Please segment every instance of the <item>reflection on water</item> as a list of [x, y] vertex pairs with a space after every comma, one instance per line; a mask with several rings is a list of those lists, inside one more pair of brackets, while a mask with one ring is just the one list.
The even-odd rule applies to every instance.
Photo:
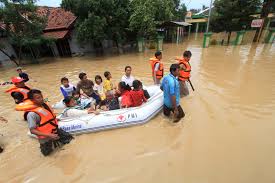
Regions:
[[[193, 70], [191, 79], [196, 90], [189, 97], [182, 99], [181, 103], [186, 113], [186, 117], [178, 124], [172, 124], [160, 114], [145, 125], [129, 128], [77, 136], [73, 142], [46, 159], [40, 154], [38, 144], [35, 140], [26, 136], [26, 122], [22, 121], [21, 113], [13, 111], [14, 105], [10, 97], [2, 92], [8, 87], [0, 87], [1, 96], [0, 115], [6, 117], [10, 122], [0, 124], [0, 139], [5, 148], [5, 153], [0, 155], [0, 182], [101, 182], [105, 183], [116, 182], [186, 182], [190, 183], [207, 182], [215, 183], [226, 182], [258, 182], [272, 182], [275, 178], [274, 174], [275, 162], [273, 155], [275, 151], [275, 144], [273, 143], [275, 126], [275, 79], [275, 46], [262, 44], [256, 45], [231, 46], [227, 47], [213, 46], [207, 49], [201, 49], [201, 40], [197, 41], [191, 39], [180, 45], [168, 44], [164, 46], [163, 57], [166, 74], [175, 56], [180, 56], [185, 49], [191, 50], [193, 54], [191, 61]], [[31, 65], [24, 67], [33, 80], [29, 84], [34, 88], [40, 88], [53, 104], [62, 98], [59, 91], [60, 77], [67, 76], [74, 85], [78, 80], [78, 73], [84, 71], [88, 73], [88, 77], [93, 79], [96, 74], [102, 75], [107, 70], [111, 71], [114, 81], [119, 82], [125, 66], [130, 64], [133, 68], [133, 74], [146, 85], [152, 84], [150, 69], [148, 59], [153, 55], [153, 51], [148, 51], [144, 53], [136, 53], [110, 57], [92, 58], [88, 57], [56, 59], [37, 65]], [[12, 69], [0, 69], [0, 77], [2, 83], [17, 73]]]

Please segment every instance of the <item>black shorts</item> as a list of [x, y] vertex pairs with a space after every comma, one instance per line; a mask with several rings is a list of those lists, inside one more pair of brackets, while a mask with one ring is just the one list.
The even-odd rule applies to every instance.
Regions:
[[[163, 105], [163, 114], [166, 116], [170, 116], [170, 113], [174, 111], [174, 109], [170, 108], [165, 105]], [[179, 112], [177, 118], [180, 119], [184, 117], [185, 115], [185, 114], [181, 106], [180, 105], [177, 107]]]

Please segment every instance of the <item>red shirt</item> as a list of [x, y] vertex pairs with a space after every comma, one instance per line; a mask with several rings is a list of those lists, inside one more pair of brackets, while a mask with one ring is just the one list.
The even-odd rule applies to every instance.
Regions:
[[129, 94], [131, 93], [128, 91], [123, 91], [125, 92], [121, 93], [121, 106], [124, 107], [130, 107], [132, 105], [131, 100]]
[[129, 96], [132, 104], [131, 103], [131, 107], [136, 107], [142, 105], [142, 103], [147, 101], [147, 99], [145, 98], [143, 90], [133, 90], [129, 92]]

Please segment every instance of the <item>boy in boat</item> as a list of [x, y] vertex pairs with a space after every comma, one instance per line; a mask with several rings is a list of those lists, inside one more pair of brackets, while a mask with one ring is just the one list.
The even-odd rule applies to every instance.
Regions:
[[62, 95], [63, 93], [64, 98], [68, 96], [72, 96], [72, 92], [76, 90], [75, 86], [69, 83], [69, 82], [68, 78], [64, 77], [62, 78], [61, 79], [61, 84], [60, 88]]
[[65, 117], [77, 117], [93, 113], [97, 115], [98, 114], [100, 114], [95, 110], [95, 106], [93, 104], [89, 109], [85, 110], [82, 110], [84, 109], [80, 106], [78, 106], [74, 98], [69, 96], [67, 97], [62, 101], [65, 103], [65, 104], [67, 108], [62, 112], [62, 116]]
[[111, 91], [112, 93], [115, 88], [111, 80], [112, 76], [110, 72], [109, 71], [105, 71], [107, 72], [104, 72], [104, 75], [106, 79], [103, 83], [103, 86], [105, 93]]

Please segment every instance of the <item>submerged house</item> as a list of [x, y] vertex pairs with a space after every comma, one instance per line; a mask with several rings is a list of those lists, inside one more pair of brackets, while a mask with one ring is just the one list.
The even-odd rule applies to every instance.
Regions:
[[[77, 42], [76, 35], [74, 27], [77, 17], [71, 12], [58, 7], [42, 7], [38, 7], [37, 12], [39, 16], [46, 18], [47, 22], [45, 29], [43, 31], [43, 36], [54, 39], [54, 44], [48, 45], [43, 44], [38, 47], [32, 48], [28, 48], [22, 49], [22, 54], [27, 57], [30, 56], [37, 58], [46, 56], [47, 57], [52, 57], [58, 56], [63, 57], [72, 56], [73, 54], [93, 51], [93, 47], [89, 44], [81, 45]], [[0, 23], [0, 43], [5, 46], [4, 50], [11, 55], [17, 57], [18, 49], [16, 46], [10, 44], [5, 33], [5, 25]], [[4, 61], [10, 59], [0, 52], [0, 61]]]

